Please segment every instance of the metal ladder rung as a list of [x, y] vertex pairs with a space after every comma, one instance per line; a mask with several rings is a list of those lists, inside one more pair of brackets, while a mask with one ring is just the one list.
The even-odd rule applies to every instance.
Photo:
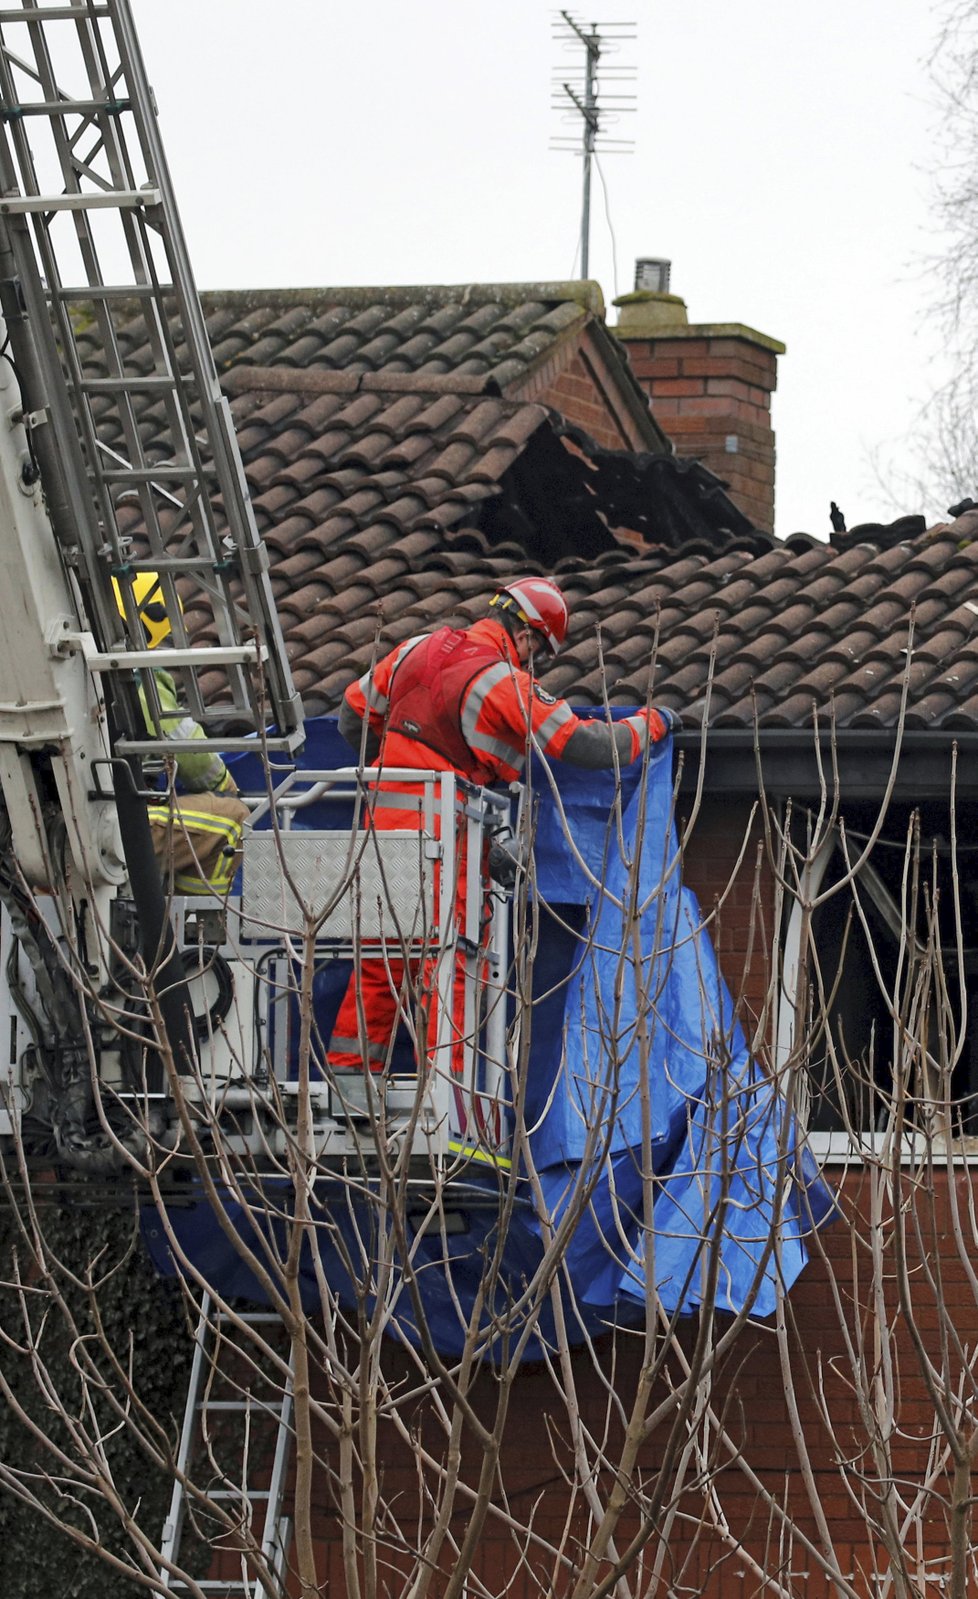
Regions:
[[[77, 7], [62, 6], [50, 7], [27, 7], [18, 10], [6, 9], [0, 10], [0, 23], [28, 22], [52, 20], [78, 20], [79, 12]], [[105, 4], [98, 4], [93, 0], [89, 0], [84, 16], [110, 16], [110, 7]]]
[[[166, 376], [158, 376], [154, 375], [104, 378], [83, 378], [78, 385], [83, 392], [93, 394], [106, 393], [151, 392], [172, 390], [175, 381], [180, 381], [181, 375], [177, 374], [176, 379]], [[192, 381], [187, 376], [184, 381]]]
[[[238, 737], [220, 735], [207, 739], [200, 739], [191, 745], [184, 741], [179, 743], [164, 739], [149, 741], [119, 739], [114, 747], [118, 754], [156, 756], [181, 753], [186, 751], [199, 753], [209, 748], [217, 749], [226, 754], [243, 752], [255, 754], [258, 749], [273, 751], [290, 749], [294, 746], [288, 737], [264, 733], [259, 746], [254, 735]], [[230, 707], [216, 707], [215, 716], [228, 714]]]
[[210, 1410], [242, 1413], [257, 1416], [259, 1413], [280, 1421], [283, 1409], [282, 1389], [275, 1390], [274, 1384], [282, 1379], [269, 1375], [265, 1378], [272, 1390], [269, 1396], [264, 1397], [249, 1390], [250, 1398], [240, 1400], [204, 1400], [199, 1403], [198, 1410], [202, 1413]]
[[[51, 213], [100, 209], [133, 209], [143, 206], [153, 206], [161, 204], [161, 196], [158, 190], [128, 190], [100, 191], [93, 193], [69, 193], [56, 196], [25, 196], [19, 197], [5, 196], [0, 199], [0, 213], [7, 214]], [[10, 116], [9, 112], [0, 114]]]
[[[210, 1579], [195, 1579], [194, 1587], [202, 1591], [219, 1593], [223, 1599], [232, 1599], [236, 1593], [241, 1595], [243, 1599], [246, 1594], [254, 1592], [254, 1587], [247, 1589], [241, 1584], [232, 1580]], [[190, 1585], [180, 1579], [174, 1578], [170, 1584], [170, 1592], [189, 1591]]]
[[6, 105], [0, 114], [3, 120], [18, 119], [23, 116], [67, 117], [78, 114], [88, 116], [100, 113], [109, 114], [132, 110], [132, 103], [128, 98], [116, 101], [71, 99], [67, 100], [41, 101], [10, 104]]
[[[265, 646], [249, 643], [240, 645], [194, 646], [183, 648], [158, 648], [154, 651], [114, 650], [110, 652], [93, 652], [86, 657], [91, 671], [147, 670], [178, 670], [182, 668], [206, 668], [222, 665], [251, 665], [265, 658]], [[188, 748], [192, 748], [192, 741], [186, 741]]]
[[208, 470], [206, 463], [202, 470], [193, 466], [180, 466], [169, 464], [160, 464], [141, 468], [106, 467], [102, 469], [101, 476], [106, 483], [153, 483], [157, 481], [173, 481], [197, 484], [204, 477], [212, 476], [213, 472]]
[[207, 1490], [206, 1494], [207, 1498], [216, 1502], [237, 1501], [244, 1499], [249, 1501], [260, 1502], [268, 1501], [271, 1497], [269, 1490], [246, 1489]]
[[259, 1410], [273, 1416], [277, 1416], [277, 1412], [258, 1399], [250, 1401], [226, 1401], [210, 1400], [201, 1402], [197, 1409], [202, 1413], [210, 1412], [247, 1413], [253, 1414]]
[[64, 303], [93, 301], [106, 302], [135, 299], [153, 301], [158, 298], [158, 292], [165, 295], [175, 292], [173, 284], [159, 284], [159, 292], [154, 284], [134, 283], [130, 285], [47, 286], [46, 292], [49, 299], [56, 299]]
[[189, 571], [213, 572], [215, 563], [213, 556], [189, 557], [171, 557], [163, 555], [154, 555], [145, 559], [129, 558], [125, 563], [126, 569], [134, 573], [143, 572], [163, 573], [172, 571], [174, 575], [179, 576]]

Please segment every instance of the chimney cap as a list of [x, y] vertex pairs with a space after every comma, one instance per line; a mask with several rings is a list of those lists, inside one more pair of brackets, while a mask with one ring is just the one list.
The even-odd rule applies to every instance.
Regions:
[[652, 257], [641, 257], [636, 259], [634, 287], [636, 291], [648, 291], [667, 294], [670, 288], [671, 262], [668, 258]]

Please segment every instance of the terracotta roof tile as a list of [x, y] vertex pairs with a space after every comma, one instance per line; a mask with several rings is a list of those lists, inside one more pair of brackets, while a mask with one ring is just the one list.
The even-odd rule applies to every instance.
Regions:
[[781, 698], [793, 687], [797, 672], [797, 666], [793, 662], [779, 658], [774, 660], [766, 669], [758, 674], [754, 682], [754, 690], [758, 697], [766, 699], [768, 703], [776, 707]]
[[[328, 600], [320, 602], [316, 609], [316, 616], [314, 620], [312, 646], [316, 646], [319, 640], [326, 636], [326, 624], [324, 618], [339, 616], [346, 618], [375, 603], [378, 597], [377, 589], [368, 577], [350, 579]], [[287, 638], [294, 636], [289, 632]]]
[[851, 681], [851, 667], [838, 659], [824, 658], [810, 665], [810, 669], [802, 673], [798, 682], [798, 692], [805, 694], [819, 702], [826, 703], [839, 687], [848, 687]]
[[934, 632], [926, 633], [922, 630], [918, 633], [915, 643], [915, 653], [939, 664], [945, 661], [954, 659], [959, 655], [967, 640], [967, 634], [963, 625], [955, 619], [944, 618], [945, 625]]
[[[721, 730], [731, 729], [740, 730], [754, 727], [758, 715], [752, 692], [746, 695], [726, 709], [719, 710], [710, 702], [710, 725]], [[701, 697], [690, 699], [688, 711], [685, 702], [680, 707], [684, 716], [689, 716], [694, 725], [702, 725], [706, 709], [705, 699]]]
[[[915, 628], [917, 632], [925, 634], [934, 627], [949, 621], [948, 603], [946, 597], [940, 594], [931, 594], [928, 598], [922, 599], [918, 597], [915, 603]], [[959, 606], [956, 613], [962, 617], [961, 627], [964, 632], [971, 631], [965, 619], [969, 614], [964, 606]]]
[[959, 658], [935, 672], [929, 686], [934, 690], [945, 690], [952, 695], [956, 703], [960, 703], [978, 694], [978, 662], [973, 658]]
[[879, 695], [870, 703], [858, 709], [850, 719], [850, 726], [855, 729], [880, 730], [895, 727], [900, 710], [901, 700], [900, 691], [889, 689]]
[[771, 621], [771, 626], [791, 640], [806, 636], [813, 628], [822, 633], [827, 631], [817, 609], [806, 596], [798, 602], [778, 611]]
[[978, 597], [978, 572], [972, 562], [949, 566], [917, 591], [922, 601], [937, 596], [947, 599], [955, 599], [960, 602], [970, 597]]
[[668, 630], [670, 646], [675, 649], [680, 640], [688, 640], [687, 652], [702, 642], [712, 640], [717, 630], [718, 612], [703, 610], [684, 617], [673, 626], [668, 625], [667, 617], [663, 617], [663, 625]]
[[735, 620], [745, 606], [753, 602], [756, 596], [756, 585], [747, 574], [738, 573], [737, 577], [723, 585], [719, 595], [723, 608]]
[[789, 695], [776, 706], [767, 719], [770, 725], [782, 728], [813, 727], [817, 719], [828, 724], [832, 713], [832, 700], [825, 700], [808, 690], [800, 688]]
[[[909, 704], [906, 713], [906, 725], [908, 729], [934, 730], [942, 727], [949, 712], [955, 710], [956, 696], [948, 691], [929, 691]], [[893, 707], [895, 716], [899, 716], [899, 706], [896, 702]]]
[[[314, 704], [338, 705], [342, 699], [343, 694], [350, 681], [349, 667], [342, 667], [322, 677], [314, 671], [310, 674], [311, 680], [300, 692]], [[349, 646], [345, 644], [344, 649], [348, 660], [349, 656]], [[370, 655], [368, 651], [366, 658], [369, 665]]]
[[[738, 658], [723, 666], [714, 674], [712, 689], [718, 705], [729, 705], [740, 699], [749, 692], [756, 675], [756, 668], [754, 664], [742, 658]], [[669, 679], [669, 686], [674, 688], [676, 679], [671, 673]], [[698, 665], [696, 670], [701, 670]]]
[[833, 694], [830, 713], [835, 726], [839, 728], [850, 727], [855, 716], [865, 703], [860, 693], [843, 684]]
[[978, 692], [967, 696], [957, 702], [954, 708], [946, 713], [941, 720], [941, 731], [954, 732], [973, 732], [978, 725]]
[[905, 572], [914, 552], [914, 547], [906, 543], [898, 543], [889, 548], [878, 549], [873, 560], [873, 565], [879, 570], [886, 572]]

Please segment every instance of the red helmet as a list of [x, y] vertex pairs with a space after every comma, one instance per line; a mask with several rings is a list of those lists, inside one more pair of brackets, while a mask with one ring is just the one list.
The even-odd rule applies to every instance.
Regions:
[[520, 619], [536, 633], [540, 634], [550, 653], [555, 656], [566, 638], [569, 616], [567, 604], [560, 590], [552, 580], [540, 577], [527, 577], [502, 587], [492, 602], [508, 610], [509, 606], [502, 596], [508, 596]]

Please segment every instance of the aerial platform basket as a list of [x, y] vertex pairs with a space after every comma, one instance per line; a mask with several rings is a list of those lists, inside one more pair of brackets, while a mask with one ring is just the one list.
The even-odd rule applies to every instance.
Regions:
[[[255, 813], [243, 845], [242, 890], [222, 915], [221, 955], [235, 973], [236, 994], [251, 993], [251, 1005], [238, 1006], [238, 1036], [229, 1039], [226, 1020], [201, 1047], [201, 1076], [188, 1090], [207, 1097], [215, 1113], [228, 1113], [226, 1134], [232, 1149], [283, 1153], [289, 1134], [260, 1113], [263, 1098], [294, 1116], [298, 1094], [308, 1091], [318, 1155], [326, 1166], [375, 1153], [379, 1127], [388, 1150], [408, 1141], [421, 1166], [460, 1157], [507, 1162], [510, 1091], [507, 1058], [509, 903], [502, 891], [488, 892], [483, 866], [488, 834], [509, 816], [511, 796], [471, 786], [450, 773], [351, 769], [295, 773]], [[390, 1064], [383, 1070], [334, 1073], [325, 1059], [326, 1040], [318, 1025], [303, 1033], [300, 992], [311, 993], [317, 975], [341, 960], [361, 971], [366, 963], [403, 962], [430, 985], [437, 1020], [431, 1041], [417, 1045], [411, 1068]], [[365, 824], [374, 783], [380, 778], [418, 788], [418, 827], [379, 831]], [[199, 965], [203, 981], [214, 938], [200, 933], [211, 913], [205, 895], [177, 901], [177, 926], [190, 967], [195, 944], [207, 950]], [[453, 1037], [453, 994], [459, 982], [465, 995], [463, 1040]], [[348, 813], [344, 826], [308, 825], [323, 810]], [[465, 875], [464, 910], [456, 902], [460, 859], [475, 864]], [[417, 1006], [408, 999], [402, 1008], [409, 1028], [417, 1024]], [[238, 1130], [244, 1108], [255, 1122], [250, 1135]], [[262, 980], [247, 984], [241, 974], [261, 968]], [[311, 1054], [303, 1064], [298, 1056], [303, 1037]], [[256, 1036], [265, 1044], [259, 1055], [247, 1043]]]

